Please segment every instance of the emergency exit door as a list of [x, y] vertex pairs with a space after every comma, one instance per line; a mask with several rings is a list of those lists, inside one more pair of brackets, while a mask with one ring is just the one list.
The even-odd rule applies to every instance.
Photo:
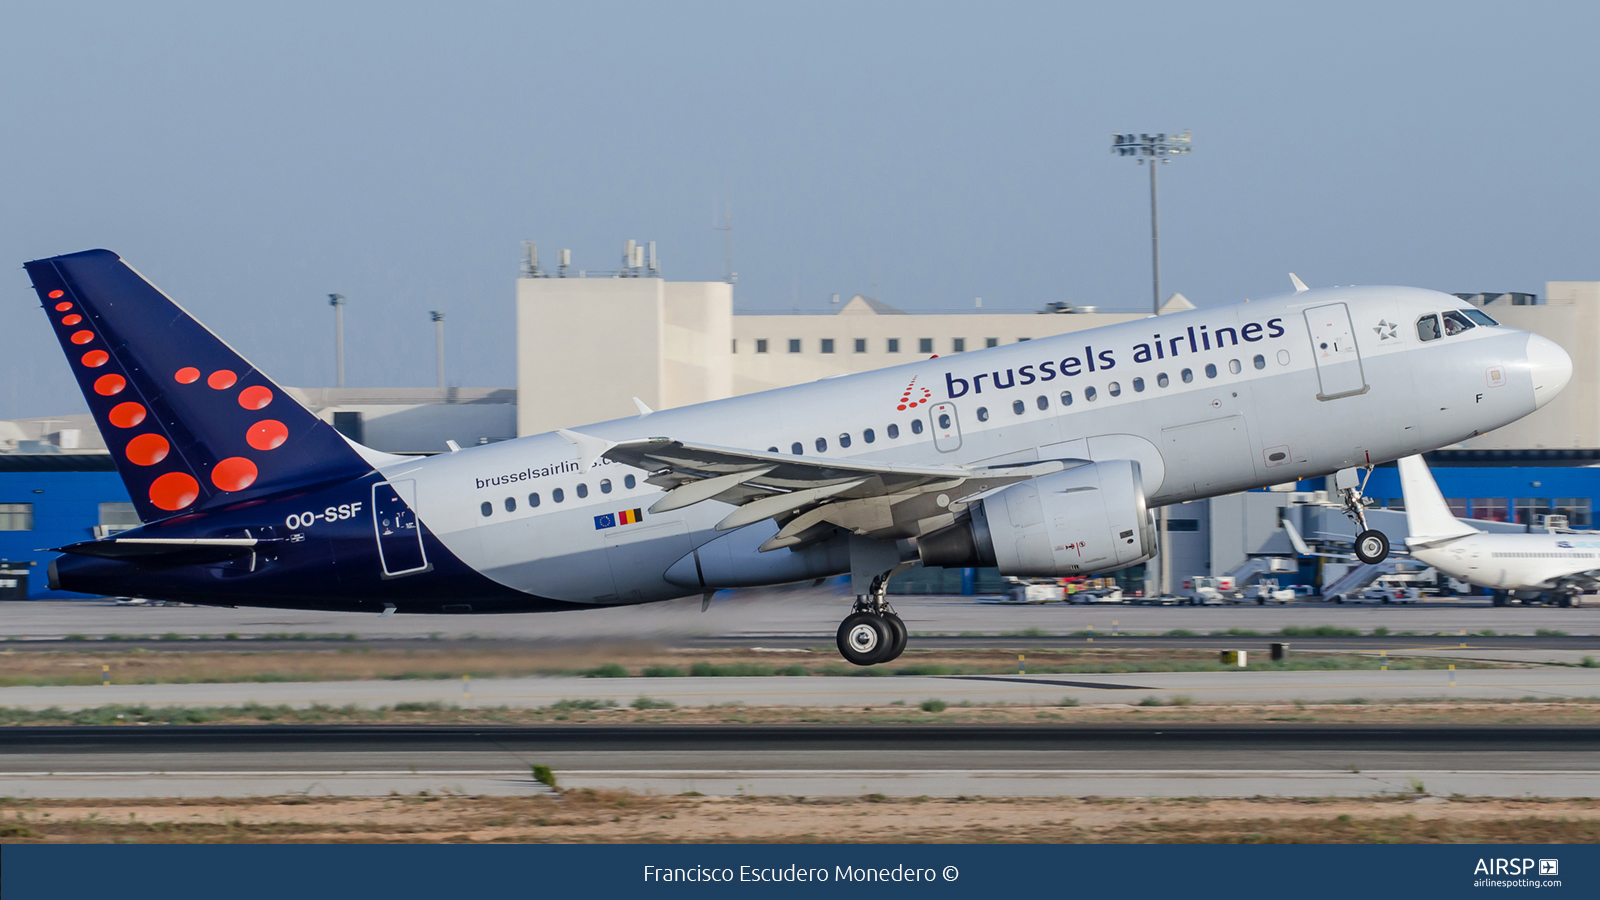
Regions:
[[391, 578], [427, 571], [430, 567], [425, 554], [421, 530], [414, 511], [415, 497], [415, 483], [412, 479], [374, 484], [372, 491], [372, 512], [381, 566], [384, 577]]
[[1347, 304], [1341, 302], [1310, 308], [1304, 312], [1319, 379], [1320, 390], [1317, 396], [1320, 401], [1364, 393], [1368, 388], [1364, 378], [1364, 372]]

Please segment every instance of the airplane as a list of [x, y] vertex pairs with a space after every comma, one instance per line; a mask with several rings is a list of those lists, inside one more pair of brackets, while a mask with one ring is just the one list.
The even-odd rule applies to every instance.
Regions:
[[1389, 541], [1366, 525], [1360, 470], [1502, 427], [1547, 404], [1571, 378], [1571, 359], [1551, 340], [1499, 324], [1451, 295], [1406, 287], [1306, 288], [1296, 277], [1294, 294], [1134, 321], [568, 429], [419, 458], [390, 455], [354, 443], [308, 411], [109, 250], [89, 250], [24, 265], [144, 524], [138, 529], [62, 547], [48, 569], [52, 589], [214, 605], [437, 614], [572, 610], [669, 600], [726, 589], [850, 576], [855, 603], [836, 634], [841, 655], [857, 666], [891, 661], [907, 647], [907, 629], [886, 599], [889, 578], [913, 565], [998, 568], [1004, 575], [1062, 577], [1114, 571], [1146, 561], [1158, 551], [1152, 507], [1334, 473], [1364, 561], [1381, 561]]
[[1554, 593], [1560, 606], [1571, 607], [1577, 595], [1600, 588], [1600, 542], [1591, 536], [1557, 533], [1487, 533], [1454, 516], [1420, 454], [1397, 460], [1406, 510], [1408, 531], [1407, 548], [1413, 557], [1458, 580], [1496, 590], [1494, 605], [1501, 606], [1514, 594]]

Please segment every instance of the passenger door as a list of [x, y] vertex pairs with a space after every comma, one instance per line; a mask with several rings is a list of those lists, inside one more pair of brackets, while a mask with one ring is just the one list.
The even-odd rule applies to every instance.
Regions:
[[1328, 400], [1364, 393], [1368, 390], [1347, 304], [1340, 302], [1307, 309], [1304, 314], [1309, 333], [1321, 389], [1317, 396], [1319, 400]]

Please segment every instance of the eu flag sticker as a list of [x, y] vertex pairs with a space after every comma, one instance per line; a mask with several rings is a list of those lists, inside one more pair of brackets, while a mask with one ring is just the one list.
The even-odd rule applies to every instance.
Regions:
[[598, 530], [616, 527], [617, 523], [615, 513], [609, 513], [600, 515], [594, 517], [594, 528]]

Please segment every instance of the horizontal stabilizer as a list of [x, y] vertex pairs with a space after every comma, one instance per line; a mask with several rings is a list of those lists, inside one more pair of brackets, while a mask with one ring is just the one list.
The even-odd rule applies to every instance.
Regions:
[[133, 561], [147, 561], [165, 564], [190, 564], [208, 561], [219, 561], [246, 556], [268, 544], [283, 543], [281, 539], [262, 540], [253, 538], [113, 538], [81, 542], [51, 549], [56, 552], [110, 559]]

